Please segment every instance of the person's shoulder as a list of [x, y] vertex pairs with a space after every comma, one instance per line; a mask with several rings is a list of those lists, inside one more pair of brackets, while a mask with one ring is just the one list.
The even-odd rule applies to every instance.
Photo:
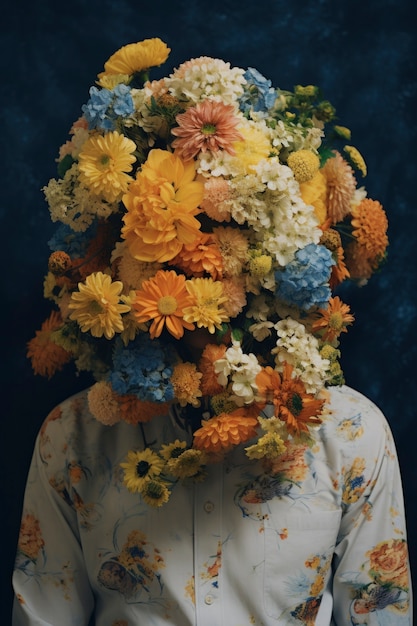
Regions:
[[49, 412], [42, 423], [39, 434], [41, 439], [46, 437], [59, 430], [65, 433], [79, 431], [89, 427], [97, 426], [98, 422], [92, 416], [88, 406], [88, 396], [89, 388], [86, 388], [66, 398], [54, 406]]
[[342, 444], [350, 442], [356, 447], [362, 447], [371, 450], [384, 448], [386, 442], [392, 440], [392, 434], [387, 420], [381, 408], [372, 400], [362, 393], [346, 385], [332, 387], [328, 388], [329, 398], [328, 412], [324, 417], [323, 424], [326, 435], [331, 437]]

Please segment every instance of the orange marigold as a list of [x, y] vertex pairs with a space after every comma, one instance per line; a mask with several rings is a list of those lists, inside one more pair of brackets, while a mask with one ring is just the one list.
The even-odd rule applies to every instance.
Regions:
[[71, 360], [71, 354], [60, 346], [53, 342], [51, 338], [52, 333], [60, 328], [63, 323], [60, 313], [53, 310], [49, 317], [43, 322], [40, 330], [36, 331], [35, 337], [30, 340], [27, 345], [28, 349], [27, 353], [27, 357], [31, 359], [32, 367], [35, 373], [50, 379], [56, 372], [62, 370], [63, 366]]
[[184, 245], [177, 256], [170, 263], [184, 271], [187, 276], [202, 277], [209, 274], [214, 280], [221, 279], [223, 271], [222, 256], [215, 237], [211, 234], [201, 232], [192, 243]]
[[175, 398], [177, 399], [180, 405], [184, 407], [189, 404], [197, 408], [200, 404], [199, 398], [203, 395], [200, 389], [200, 382], [202, 377], [202, 373], [198, 371], [196, 366], [194, 363], [184, 362], [174, 366], [174, 370], [171, 378], [171, 382], [173, 386]]
[[353, 228], [353, 236], [357, 239], [358, 243], [366, 248], [367, 254], [372, 264], [377, 265], [379, 261], [383, 256], [388, 245], [387, 228], [388, 230], [388, 222], [386, 214], [380, 202], [365, 198], [351, 211], [352, 215], [351, 223]]
[[226, 345], [207, 344], [203, 351], [202, 356], [199, 362], [199, 369], [202, 373], [201, 388], [203, 395], [207, 395], [211, 396], [223, 392], [223, 387], [218, 382], [216, 373], [214, 369], [214, 362], [223, 357], [226, 351]]
[[244, 409], [238, 409], [232, 413], [223, 413], [204, 422], [201, 427], [194, 434], [193, 447], [211, 453], [215, 453], [224, 452], [239, 444], [247, 441], [256, 436], [256, 429], [258, 422], [256, 418], [251, 416], [247, 416]]

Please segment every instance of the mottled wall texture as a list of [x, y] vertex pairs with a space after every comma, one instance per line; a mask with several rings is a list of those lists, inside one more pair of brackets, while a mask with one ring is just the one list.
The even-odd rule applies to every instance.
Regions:
[[35, 436], [46, 413], [60, 400], [90, 382], [74, 377], [71, 369], [49, 381], [34, 376], [25, 355], [26, 345], [48, 312], [41, 291], [48, 253], [47, 241], [54, 229], [41, 189], [56, 172], [54, 160], [93, 83], [105, 60], [120, 46], [149, 37], [160, 36], [172, 49], [164, 74], [191, 56], [217, 56], [243, 68], [253, 66], [284, 90], [296, 84], [318, 84], [336, 108], [340, 122], [352, 129], [352, 141], [366, 157], [369, 172], [365, 182], [369, 196], [383, 203], [390, 221], [388, 262], [383, 272], [373, 277], [366, 289], [349, 288], [344, 296], [358, 319], [343, 341], [343, 364], [347, 382], [374, 400], [386, 414], [396, 440], [404, 482], [412, 558], [416, 564], [417, 493], [416, 446], [417, 364], [416, 331], [417, 249], [416, 172], [416, 25], [412, 0], [290, 0], [259, 0], [255, 2], [220, 0], [143, 2], [139, 0], [74, 0], [70, 2], [14, 0], [1, 22], [1, 171], [2, 336], [1, 487], [2, 516], [1, 557], [1, 624], [9, 623], [10, 577], [20, 516], [23, 490]]

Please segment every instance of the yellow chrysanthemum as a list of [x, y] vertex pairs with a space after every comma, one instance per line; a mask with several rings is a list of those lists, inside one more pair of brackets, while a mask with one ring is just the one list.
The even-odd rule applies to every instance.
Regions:
[[352, 146], [344, 146], [344, 150], [348, 156], [349, 160], [354, 167], [361, 172], [361, 173], [364, 178], [367, 174], [367, 168], [366, 163], [362, 155], [356, 147]]
[[125, 462], [122, 462], [120, 465], [124, 471], [124, 483], [128, 490], [134, 493], [140, 492], [146, 480], [154, 479], [160, 475], [164, 467], [165, 463], [163, 459], [155, 452], [147, 448], [141, 451], [129, 451]]
[[285, 443], [278, 433], [274, 432], [267, 432], [258, 439], [257, 443], [245, 448], [246, 454], [249, 459], [260, 459], [264, 458], [269, 459], [273, 459], [284, 453], [286, 449]]
[[183, 318], [185, 322], [192, 323], [196, 323], [198, 328], [207, 328], [212, 335], [216, 329], [220, 329], [223, 322], [228, 322], [229, 318], [223, 306], [227, 299], [223, 292], [222, 282], [218, 281], [214, 281], [210, 278], [197, 278], [186, 281], [186, 287], [188, 292], [194, 301], [193, 305], [185, 307], [183, 311]]
[[99, 196], [109, 202], [115, 202], [121, 200], [122, 196], [127, 190], [132, 178], [126, 173], [131, 171], [136, 158], [133, 154], [136, 149], [136, 143], [116, 131], [100, 135], [92, 135], [84, 144], [79, 159], [80, 182], [84, 184], [92, 194]]
[[177, 457], [173, 457], [167, 461], [167, 467], [170, 473], [177, 478], [183, 479], [193, 477], [201, 473], [203, 467], [206, 462], [206, 455], [201, 450], [191, 449], [186, 449]]
[[171, 378], [171, 383], [173, 386], [175, 399], [176, 398], [182, 407], [190, 404], [195, 407], [201, 406], [199, 398], [203, 395], [200, 389], [200, 382], [202, 377], [202, 373], [198, 371], [195, 363], [185, 362], [176, 364]]
[[119, 281], [112, 282], [111, 277], [101, 272], [96, 272], [87, 277], [85, 283], [78, 283], [78, 290], [72, 294], [69, 309], [73, 310], [69, 318], [78, 322], [82, 332], [90, 332], [95, 338], [104, 336], [110, 340], [117, 332], [123, 332], [123, 322], [121, 314], [129, 311], [131, 307], [120, 302], [120, 295], [124, 285]]
[[313, 177], [313, 178], [300, 184], [300, 190], [302, 198], [306, 204], [314, 207], [315, 214], [320, 223], [323, 224], [327, 217], [327, 207], [326, 203], [327, 193], [327, 188], [326, 179], [320, 169]]
[[238, 128], [243, 137], [243, 140], [233, 143], [233, 148], [236, 154], [236, 158], [244, 169], [246, 173], [253, 172], [255, 166], [263, 159], [267, 158], [271, 151], [271, 145], [269, 140], [263, 132], [257, 128], [247, 125]]
[[196, 174], [194, 162], [184, 162], [177, 156], [165, 150], [155, 149], [149, 153], [147, 161], [143, 165], [135, 180], [131, 184], [123, 199], [127, 212], [123, 218], [122, 236], [126, 241], [132, 256], [139, 260], [165, 262], [174, 258], [180, 251], [183, 245], [192, 243], [200, 233], [200, 223], [195, 217], [200, 211], [198, 207], [204, 195], [204, 186], [202, 182], [195, 180]]
[[159, 38], [151, 38], [135, 43], [128, 44], [122, 47], [113, 54], [106, 62], [104, 66], [104, 71], [99, 76], [100, 81], [107, 74], [124, 74], [131, 75], [148, 70], [149, 68], [158, 66], [165, 62], [170, 52], [170, 48]]
[[310, 150], [302, 149], [292, 152], [289, 156], [287, 162], [288, 165], [292, 171], [297, 182], [302, 183], [312, 179], [319, 169], [320, 165], [320, 161], [318, 156]]

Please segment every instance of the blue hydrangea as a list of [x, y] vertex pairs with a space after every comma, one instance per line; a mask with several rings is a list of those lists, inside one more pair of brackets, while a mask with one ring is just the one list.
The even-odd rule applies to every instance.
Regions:
[[72, 259], [84, 257], [91, 241], [96, 237], [97, 231], [97, 219], [83, 232], [74, 232], [69, 225], [64, 224], [60, 224], [54, 234], [48, 242], [49, 248], [53, 251], [58, 251], [58, 250], [66, 252]]
[[283, 270], [276, 271], [275, 275], [276, 285], [276, 296], [288, 304], [295, 305], [304, 310], [308, 310], [314, 305], [325, 308], [331, 295], [329, 280], [332, 266], [335, 262], [330, 251], [324, 246], [311, 243], [304, 248], [296, 252], [295, 257]]
[[104, 89], [99, 89], [93, 85], [89, 90], [90, 98], [86, 104], [82, 106], [83, 113], [88, 123], [89, 129], [100, 129], [108, 131], [114, 130], [116, 126], [115, 122], [118, 117], [124, 118], [130, 115], [134, 112], [134, 105], [129, 86], [122, 84], [118, 84], [113, 90]]
[[172, 400], [174, 396], [173, 388], [170, 381], [173, 370], [173, 365], [176, 361], [176, 354], [172, 346], [160, 343], [157, 339], [151, 340], [148, 334], [139, 334], [133, 342], [130, 342], [126, 348], [120, 338], [116, 339], [113, 355], [113, 365], [109, 380], [114, 390], [120, 394], [133, 394], [142, 400], [156, 402], [163, 402]]
[[259, 71], [254, 68], [248, 68], [244, 74], [244, 78], [247, 80], [244, 90], [244, 92], [240, 98], [240, 109], [243, 113], [247, 113], [251, 110], [258, 112], [266, 112], [273, 107], [277, 96], [276, 91], [272, 86], [271, 80], [265, 78]]

